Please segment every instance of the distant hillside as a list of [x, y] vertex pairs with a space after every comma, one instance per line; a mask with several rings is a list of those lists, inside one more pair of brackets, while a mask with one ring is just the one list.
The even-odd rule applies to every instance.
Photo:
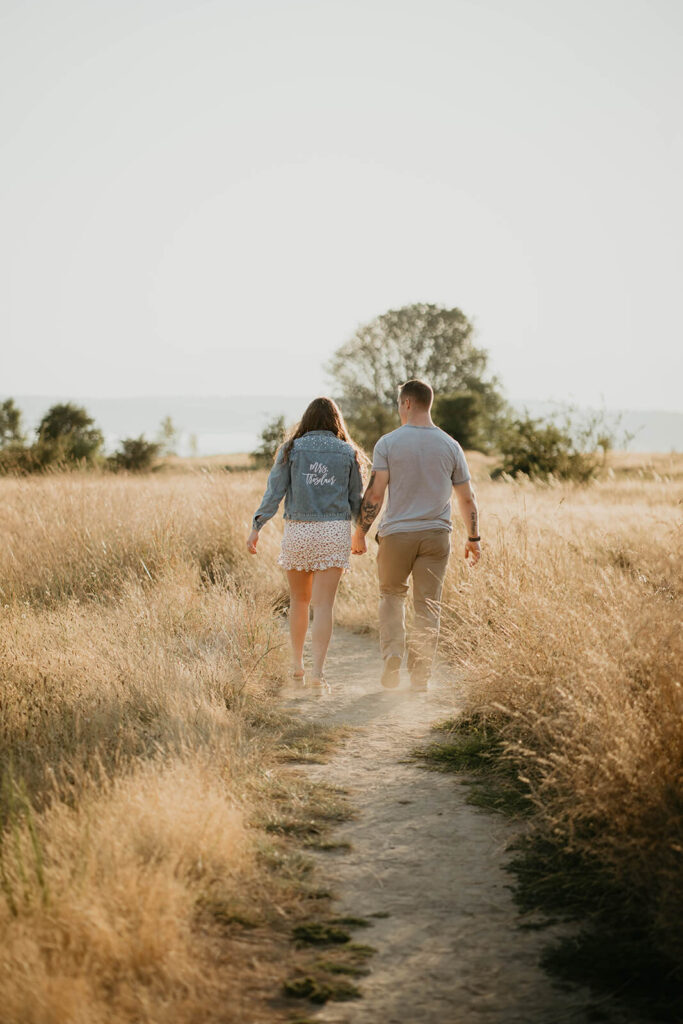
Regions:
[[[312, 396], [272, 396], [192, 397], [184, 396], [129, 398], [97, 398], [63, 395], [11, 395], [22, 410], [26, 427], [33, 429], [51, 404], [70, 400], [86, 407], [105, 434], [107, 449], [112, 451], [122, 437], [144, 435], [153, 439], [164, 416], [171, 417], [180, 434], [179, 454], [190, 454], [190, 437], [195, 436], [199, 455], [251, 451], [258, 443], [259, 433], [267, 421], [283, 413], [288, 422], [296, 422]], [[636, 452], [658, 452], [683, 451], [683, 413], [657, 411], [607, 410], [614, 423], [620, 417], [617, 431], [622, 434], [626, 431], [635, 435], [627, 449]], [[558, 408], [551, 402], [513, 400], [511, 404], [520, 411], [526, 408], [532, 416], [546, 417]]]

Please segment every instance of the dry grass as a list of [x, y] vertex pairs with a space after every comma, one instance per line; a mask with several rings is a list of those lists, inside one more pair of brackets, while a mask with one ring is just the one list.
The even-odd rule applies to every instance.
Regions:
[[130, 580], [111, 601], [85, 603], [72, 599], [47, 609], [15, 602], [5, 608], [1, 624], [0, 671], [3, 689], [0, 734], [35, 802], [49, 786], [49, 775], [86, 767], [95, 752], [109, 773], [120, 770], [130, 759], [152, 757], [157, 750], [176, 751], [188, 743], [194, 748], [209, 746], [218, 754], [242, 766], [248, 755], [241, 738], [241, 702], [266, 702], [283, 670], [285, 641], [266, 600], [238, 594], [230, 579], [202, 588], [198, 569], [185, 565], [153, 584]]
[[[298, 834], [297, 814], [311, 820], [311, 796], [278, 769], [278, 759], [310, 755], [326, 741], [282, 722], [272, 704], [288, 657], [276, 613], [285, 601], [284, 579], [275, 564], [280, 526], [273, 522], [263, 534], [255, 560], [243, 549], [246, 531], [265, 484], [265, 472], [167, 471], [144, 478], [70, 474], [0, 481], [0, 669], [3, 685], [0, 724], [3, 769], [0, 915], [5, 935], [0, 991], [4, 1020], [36, 1023], [280, 1020], [284, 1011], [269, 1001], [287, 969], [287, 922], [296, 916], [307, 865], [285, 844]], [[481, 713], [502, 730], [519, 771], [529, 779], [539, 824], [571, 847], [598, 857], [633, 899], [648, 907], [656, 940], [680, 951], [682, 822], [681, 786], [680, 591], [683, 574], [678, 539], [682, 459], [642, 466], [629, 460], [589, 488], [486, 482], [486, 459], [476, 464], [486, 555], [476, 572], [460, 563], [458, 531], [445, 596], [443, 647], [462, 683], [467, 711]], [[370, 558], [355, 560], [342, 585], [337, 621], [368, 630], [376, 620], [374, 546]]]
[[[1, 480], [3, 499], [0, 509], [0, 599], [4, 602], [27, 600], [46, 605], [72, 596], [82, 600], [101, 600], [119, 591], [131, 578], [151, 582], [183, 563], [198, 566], [203, 575], [210, 576], [215, 562], [241, 581], [246, 568], [251, 589], [255, 578], [264, 591], [274, 584], [282, 591], [282, 580], [265, 566], [267, 559], [248, 561], [243, 535], [263, 490], [265, 473], [233, 474], [200, 472], [178, 475], [155, 475], [144, 478], [78, 473]], [[272, 553], [276, 539], [272, 530], [264, 554]]]
[[240, 473], [254, 469], [255, 462], [250, 453], [228, 453], [221, 454], [198, 456], [166, 456], [161, 459], [159, 465], [163, 471], [168, 471], [176, 473], [194, 472], [198, 470], [206, 470], [212, 472], [224, 470]]
[[478, 570], [471, 573], [456, 563], [447, 586], [444, 643], [448, 656], [463, 677], [466, 711], [491, 720], [501, 730], [518, 771], [530, 784], [537, 826], [569, 849], [598, 860], [633, 905], [649, 919], [653, 936], [668, 956], [682, 957], [680, 922], [683, 911], [683, 693], [680, 676], [683, 650], [680, 605], [683, 582], [683, 552], [680, 542], [681, 485], [635, 477], [584, 488], [508, 485], [480, 488], [487, 556]]
[[9, 897], [1, 908], [4, 945], [2, 980], [3, 1019], [15, 1021], [65, 1021], [196, 1020], [199, 1010], [213, 1018], [212, 1003], [227, 992], [225, 980], [212, 970], [207, 950], [194, 933], [193, 925], [199, 893], [217, 884], [226, 889], [240, 885], [252, 869], [242, 817], [216, 767], [194, 757], [190, 760], [153, 760], [111, 780], [84, 773], [78, 777], [78, 800], [72, 806], [62, 798], [35, 819], [35, 843], [25, 823], [3, 842], [3, 884]]
[[[475, 571], [465, 567], [461, 552], [463, 529], [457, 524], [444, 597], [442, 649], [457, 675], [460, 710], [501, 730], [517, 770], [530, 784], [537, 828], [572, 850], [598, 861], [623, 894], [649, 920], [653, 938], [668, 955], [683, 960], [680, 926], [683, 909], [683, 718], [681, 600], [683, 573], [680, 512], [683, 501], [683, 456], [612, 456], [615, 470], [590, 486], [479, 482], [484, 557]], [[376, 621], [376, 545], [371, 541], [369, 560], [357, 562], [343, 585], [338, 618], [359, 630]]]
[[262, 824], [306, 803], [301, 783], [279, 775], [279, 758], [307, 740], [272, 706], [288, 659], [277, 611], [283, 600], [283, 579], [274, 567], [277, 531], [264, 538], [262, 557], [251, 560], [243, 548], [248, 524], [263, 487], [265, 475], [191, 474], [128, 478], [73, 473], [2, 482], [0, 658], [3, 697], [0, 703], [1, 786], [0, 907], [5, 951], [0, 972], [2, 1020], [26, 1023], [277, 1021], [286, 1011], [272, 1001], [289, 970], [291, 921], [310, 913], [302, 883], [308, 869], [298, 852]]
[[651, 480], [655, 482], [680, 481], [683, 476], [683, 459], [680, 454], [675, 452], [665, 453], [640, 453], [615, 451], [609, 454], [607, 462], [608, 474], [611, 478], [617, 478], [629, 475], [638, 479], [646, 481]]

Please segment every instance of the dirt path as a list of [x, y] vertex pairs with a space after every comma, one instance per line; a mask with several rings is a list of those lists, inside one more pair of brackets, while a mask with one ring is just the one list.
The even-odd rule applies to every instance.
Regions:
[[336, 629], [326, 672], [333, 692], [315, 697], [305, 690], [285, 692], [285, 706], [321, 722], [356, 726], [351, 738], [328, 764], [306, 767], [312, 777], [349, 789], [358, 817], [338, 828], [333, 838], [351, 843], [351, 852], [317, 853], [321, 872], [339, 899], [336, 908], [340, 914], [364, 917], [380, 913], [372, 928], [354, 933], [356, 941], [372, 944], [378, 951], [369, 964], [371, 973], [360, 984], [364, 999], [351, 1003], [331, 1003], [309, 1015], [326, 1024], [579, 1024], [599, 1020], [613, 1024], [630, 1024], [634, 1020], [601, 1003], [596, 1017], [596, 1002], [586, 990], [559, 989], [538, 965], [539, 954], [553, 932], [520, 930], [518, 915], [509, 890], [505, 848], [516, 832], [512, 822], [466, 804], [467, 789], [453, 774], [440, 774], [405, 761], [413, 747], [428, 738], [430, 725], [458, 708], [458, 691], [442, 677], [427, 694], [411, 694], [404, 679], [398, 691], [382, 691], [379, 682], [381, 667], [376, 640]]

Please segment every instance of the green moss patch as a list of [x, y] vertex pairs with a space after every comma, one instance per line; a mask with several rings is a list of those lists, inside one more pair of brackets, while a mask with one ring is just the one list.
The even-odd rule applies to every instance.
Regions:
[[505, 742], [495, 727], [479, 716], [474, 715], [440, 723], [436, 731], [443, 733], [443, 738], [413, 752], [414, 757], [424, 762], [426, 766], [434, 770], [449, 771], [466, 774], [467, 778], [463, 779], [470, 789], [467, 800], [470, 804], [516, 817], [528, 815], [532, 810], [528, 786], [520, 779], [513, 760], [507, 755]]
[[346, 1001], [360, 997], [360, 993], [356, 986], [344, 979], [337, 979], [327, 980], [323, 978], [310, 975], [286, 981], [283, 986], [285, 994], [293, 998], [305, 998], [315, 1003], [322, 1004], [329, 1000], [340, 1001]]

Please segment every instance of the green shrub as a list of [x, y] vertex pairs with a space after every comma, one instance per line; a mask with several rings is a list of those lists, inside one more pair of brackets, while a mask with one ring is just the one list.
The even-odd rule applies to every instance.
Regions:
[[261, 441], [259, 447], [252, 452], [251, 456], [258, 465], [270, 467], [273, 463], [278, 449], [285, 439], [286, 435], [286, 427], [284, 414], [272, 419], [263, 429], [260, 435]]
[[31, 471], [33, 460], [26, 445], [26, 439], [21, 426], [22, 411], [15, 405], [13, 398], [9, 398], [0, 403], [0, 473], [25, 473]]
[[104, 440], [102, 433], [84, 408], [71, 403], [58, 403], [51, 407], [45, 415], [38, 426], [36, 443], [32, 447], [36, 461], [39, 467], [55, 464], [66, 464], [78, 462], [92, 464], [97, 463], [101, 457], [100, 453]]
[[21, 426], [21, 420], [22, 416], [21, 411], [15, 404], [13, 398], [8, 398], [0, 404], [0, 449], [4, 449], [8, 447], [22, 447], [25, 443], [25, 439]]
[[149, 471], [159, 455], [162, 446], [160, 442], [149, 442], [141, 435], [137, 438], [126, 438], [121, 440], [120, 449], [107, 459], [108, 464], [114, 471], [123, 470], [134, 472], [142, 472]]
[[0, 449], [0, 473], [11, 474], [24, 474], [36, 471], [41, 468], [36, 461], [32, 447], [27, 447], [21, 444], [10, 444]]
[[547, 479], [551, 477], [579, 482], [587, 482], [603, 467], [607, 452], [612, 446], [613, 436], [598, 417], [581, 426], [574, 425], [568, 416], [562, 424], [548, 420], [536, 419], [527, 416], [510, 420], [501, 433], [500, 448], [503, 459], [502, 465], [493, 472], [494, 478], [505, 473], [513, 476], [524, 474], [532, 478]]

